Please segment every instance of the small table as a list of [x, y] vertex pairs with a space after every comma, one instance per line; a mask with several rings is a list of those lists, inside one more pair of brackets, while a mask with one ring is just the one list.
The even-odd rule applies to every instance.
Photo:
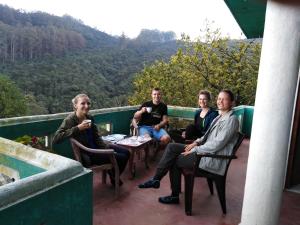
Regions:
[[149, 148], [149, 144], [151, 141], [152, 140], [151, 137], [133, 136], [130, 137], [126, 138], [116, 142], [115, 144], [122, 146], [126, 148], [131, 152], [128, 164], [130, 172], [130, 177], [132, 180], [135, 176], [136, 171], [135, 167], [135, 163], [134, 158], [135, 158], [135, 154], [139, 154], [140, 157], [140, 151], [143, 150], [145, 151], [145, 166], [147, 170], [149, 168], [148, 163]]

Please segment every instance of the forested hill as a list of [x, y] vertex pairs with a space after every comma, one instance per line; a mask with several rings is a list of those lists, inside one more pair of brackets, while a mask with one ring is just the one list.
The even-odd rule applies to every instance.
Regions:
[[22, 91], [30, 101], [29, 114], [50, 113], [62, 112], [71, 110], [70, 100], [75, 95], [82, 92], [89, 94], [93, 101], [93, 108], [118, 106], [127, 104], [127, 97], [132, 91], [131, 81], [135, 73], [140, 71], [144, 66], [152, 63], [156, 60], [166, 60], [177, 51], [177, 46], [174, 32], [162, 32], [155, 30], [143, 30], [136, 39], [130, 39], [125, 36], [115, 37], [85, 25], [81, 21], [68, 16], [59, 17], [40, 12], [33, 12], [29, 13], [14, 9], [0, 4], [0, 74], [8, 76]]

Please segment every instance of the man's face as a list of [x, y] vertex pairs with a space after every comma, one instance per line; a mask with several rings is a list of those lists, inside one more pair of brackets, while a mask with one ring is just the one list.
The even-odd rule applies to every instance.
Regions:
[[153, 89], [151, 96], [152, 96], [152, 100], [154, 104], [159, 104], [161, 100], [161, 95], [160, 91], [154, 90]]
[[217, 105], [219, 110], [224, 111], [228, 111], [232, 108], [233, 104], [233, 102], [231, 100], [229, 95], [225, 92], [220, 92], [217, 99]]

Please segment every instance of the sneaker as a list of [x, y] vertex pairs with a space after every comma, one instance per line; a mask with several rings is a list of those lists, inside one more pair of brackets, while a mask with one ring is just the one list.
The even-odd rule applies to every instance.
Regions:
[[161, 203], [166, 204], [179, 204], [179, 196], [166, 196], [164, 197], [159, 197], [158, 201]]
[[158, 189], [160, 186], [160, 182], [159, 180], [155, 180], [151, 179], [143, 183], [138, 185], [139, 188], [153, 188]]

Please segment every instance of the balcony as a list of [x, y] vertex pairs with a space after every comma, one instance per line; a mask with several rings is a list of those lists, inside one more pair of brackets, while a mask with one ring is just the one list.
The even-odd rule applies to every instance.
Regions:
[[[94, 174], [93, 190], [91, 190], [91, 173], [76, 174], [63, 181], [50, 185], [37, 193], [29, 194], [0, 208], [0, 221], [5, 221], [4, 225], [33, 224], [90, 225], [108, 224], [112, 225], [123, 224], [138, 225], [159, 224], [197, 224], [236, 225], [240, 222], [244, 190], [245, 178], [249, 145], [249, 139], [246, 139], [238, 151], [238, 159], [233, 161], [228, 173], [227, 186], [227, 205], [228, 211], [227, 215], [223, 217], [217, 196], [210, 196], [206, 181], [201, 179], [196, 180], [194, 191], [193, 217], [186, 217], [184, 211], [184, 197], [180, 196], [180, 205], [162, 205], [157, 202], [158, 197], [170, 193], [168, 177], [162, 180], [161, 188], [157, 190], [139, 190], [136, 185], [152, 176], [158, 162], [159, 157], [150, 164], [150, 169], [146, 170], [143, 163], [137, 163], [137, 174], [134, 180], [128, 179], [130, 173], [126, 170], [123, 176], [124, 184], [121, 188], [120, 196], [116, 200], [112, 187], [100, 183], [99, 174]], [[39, 136], [45, 136], [46, 144], [49, 145], [53, 134], [68, 113], [14, 118], [0, 120], [0, 136], [11, 140], [24, 135]], [[121, 133], [128, 134], [130, 121], [137, 106], [92, 110], [97, 125], [113, 133]], [[280, 225], [293, 225], [300, 221], [300, 195], [285, 191], [283, 201], [280, 219]], [[249, 138], [251, 134], [253, 107], [245, 106], [239, 106], [234, 109], [240, 121], [240, 129]], [[195, 108], [169, 106], [169, 116], [180, 120], [184, 119], [192, 120]], [[62, 145], [50, 146], [57, 154], [71, 158], [72, 152], [69, 143], [65, 141]], [[0, 140], [0, 146], [6, 143]], [[93, 203], [90, 201], [93, 192]], [[80, 213], [81, 209], [85, 209], [84, 213]], [[30, 214], [27, 213], [30, 206]]]

